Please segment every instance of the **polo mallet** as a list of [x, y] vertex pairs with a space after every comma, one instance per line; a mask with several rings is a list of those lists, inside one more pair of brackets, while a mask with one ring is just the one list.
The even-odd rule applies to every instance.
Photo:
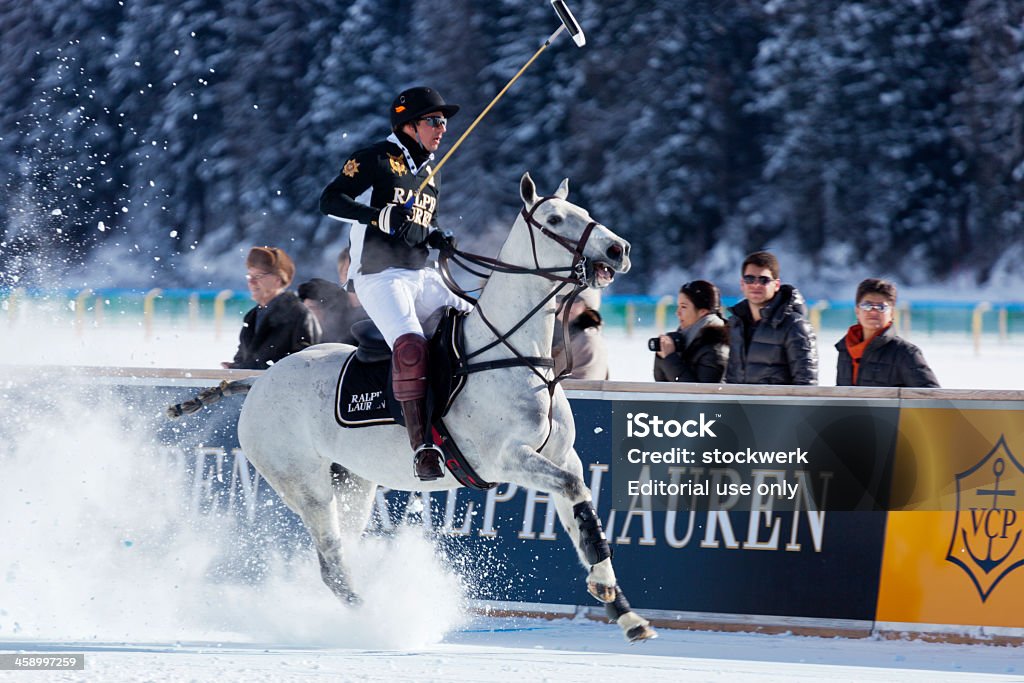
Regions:
[[466, 138], [512, 85], [552, 42], [563, 30], [568, 30], [570, 35], [577, 46], [581, 47], [585, 45], [586, 41], [583, 30], [567, 6], [564, 0], [551, 0], [551, 5], [561, 21], [559, 26], [543, 44], [482, 111], [420, 184], [413, 195], [406, 203], [406, 208], [410, 208], [417, 197]]

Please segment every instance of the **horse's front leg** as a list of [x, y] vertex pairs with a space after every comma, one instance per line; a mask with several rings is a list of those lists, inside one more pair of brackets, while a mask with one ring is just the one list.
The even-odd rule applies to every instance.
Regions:
[[582, 462], [574, 450], [569, 450], [565, 468], [558, 466], [528, 446], [521, 444], [513, 455], [512, 462], [522, 467], [520, 471], [510, 473], [516, 483], [552, 494], [562, 525], [569, 534], [581, 562], [589, 571], [587, 587], [589, 592], [602, 603], [615, 601], [617, 582], [612, 564], [609, 546], [592, 503], [592, 495], [583, 478]]
[[628, 640], [635, 642], [658, 637], [651, 624], [632, 610], [617, 582], [612, 564], [610, 549], [592, 502], [591, 492], [584, 482], [582, 463], [575, 451], [570, 448], [565, 468], [559, 467], [530, 447], [523, 445], [516, 449], [513, 460], [521, 465], [521, 470], [509, 473], [515, 483], [547, 493], [552, 496], [562, 525], [568, 532], [582, 564], [588, 570], [587, 589], [596, 599], [606, 604], [606, 612], [612, 620], [619, 624]]

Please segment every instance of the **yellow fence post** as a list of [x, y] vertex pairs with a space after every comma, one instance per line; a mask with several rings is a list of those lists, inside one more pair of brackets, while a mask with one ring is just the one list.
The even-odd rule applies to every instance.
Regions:
[[810, 315], [810, 322], [812, 327], [816, 332], [821, 330], [821, 322], [822, 312], [830, 307], [829, 300], [819, 300], [812, 307]]
[[144, 298], [144, 306], [143, 310], [144, 318], [144, 337], [148, 340], [152, 334], [153, 321], [155, 305], [154, 301], [156, 297], [160, 296], [163, 290], [160, 288], [153, 288], [147, 292]]
[[88, 288], [79, 292], [76, 297], [74, 305], [75, 315], [74, 326], [77, 334], [82, 335], [84, 331], [84, 315], [86, 308], [86, 300], [94, 294], [93, 290]]
[[233, 296], [233, 291], [229, 289], [224, 289], [217, 294], [215, 298], [214, 305], [215, 333], [215, 339], [218, 340], [221, 338], [223, 324], [223, 320], [225, 315], [225, 301]]
[[981, 337], [983, 329], [983, 314], [991, 309], [991, 304], [988, 302], [981, 302], [975, 306], [972, 312], [972, 333], [975, 355], [980, 355]]
[[655, 314], [655, 327], [659, 332], [667, 330], [666, 323], [666, 310], [668, 305], [676, 303], [676, 298], [667, 295], [664, 296], [657, 302]]
[[999, 339], [1000, 343], [1005, 343], [1008, 339], [1008, 310], [1006, 306], [1004, 306], [998, 310], [998, 319]]
[[631, 301], [627, 301], [625, 308], [625, 325], [627, 337], [632, 337], [636, 313], [635, 308], [635, 304]]

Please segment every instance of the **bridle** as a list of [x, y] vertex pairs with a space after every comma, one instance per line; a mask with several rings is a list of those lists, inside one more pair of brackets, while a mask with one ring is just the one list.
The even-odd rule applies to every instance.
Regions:
[[[510, 343], [510, 338], [517, 331], [553, 298], [571, 284], [572, 289], [556, 311], [556, 316], [563, 308], [570, 307], [578, 294], [587, 287], [586, 276], [587, 260], [583, 253], [597, 221], [590, 221], [575, 242], [551, 230], [535, 219], [534, 215], [540, 206], [556, 197], [548, 196], [540, 199], [528, 210], [524, 207], [519, 211], [528, 226], [534, 264], [532, 268], [507, 263], [497, 259], [457, 250], [441, 254], [439, 269], [447, 285], [459, 296], [474, 303], [480, 319], [495, 337], [493, 341], [467, 355], [457, 374], [467, 374], [494, 369], [521, 366], [529, 367], [548, 387], [549, 394], [553, 394], [556, 385], [571, 373], [573, 365], [569, 337], [569, 319], [563, 316], [563, 350], [567, 363], [566, 368], [549, 381], [542, 370], [555, 367], [553, 358], [524, 355]], [[469, 273], [486, 279], [492, 272], [538, 276], [561, 283], [555, 288], [506, 332], [501, 332], [488, 319], [476, 299], [469, 296], [455, 281], [450, 272], [449, 261], [454, 262]], [[566, 267], [541, 268], [537, 252], [537, 233], [551, 240], [573, 255], [572, 264]], [[505, 346], [514, 357], [491, 361], [469, 362], [475, 357], [499, 345]], [[470, 265], [488, 268], [491, 273], [483, 273], [473, 269]]]
[[[527, 367], [546, 385], [548, 396], [548, 431], [543, 441], [537, 448], [538, 453], [544, 448], [553, 432], [554, 406], [553, 395], [558, 384], [573, 371], [573, 362], [569, 334], [570, 322], [566, 314], [562, 320], [562, 341], [566, 367], [549, 381], [542, 370], [553, 369], [555, 360], [550, 357], [525, 356], [511, 344], [510, 337], [564, 289], [571, 284], [572, 288], [556, 310], [556, 318], [562, 310], [569, 310], [579, 293], [587, 287], [586, 274], [587, 258], [582, 254], [597, 222], [590, 220], [576, 242], [552, 231], [535, 219], [534, 214], [541, 205], [556, 197], [548, 196], [540, 199], [527, 211], [524, 206], [520, 213], [528, 226], [534, 263], [534, 267], [530, 268], [507, 263], [493, 258], [456, 250], [441, 254], [439, 267], [442, 277], [453, 292], [473, 303], [480, 319], [494, 336], [494, 340], [464, 357], [455, 371], [458, 376], [484, 371], [512, 367]], [[534, 275], [561, 283], [556, 287], [506, 332], [502, 333], [488, 319], [478, 301], [469, 296], [455, 281], [450, 272], [449, 261], [454, 262], [468, 272], [485, 279], [495, 272], [511, 274]], [[555, 268], [541, 268], [537, 252], [537, 233], [551, 240], [573, 255], [571, 266]], [[469, 362], [475, 357], [501, 344], [511, 352], [513, 357], [489, 361]], [[491, 273], [482, 273], [471, 268], [469, 264], [488, 268]]]

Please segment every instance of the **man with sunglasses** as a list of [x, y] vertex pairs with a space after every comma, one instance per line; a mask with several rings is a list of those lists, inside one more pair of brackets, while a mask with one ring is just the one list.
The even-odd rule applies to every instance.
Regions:
[[803, 297], [795, 287], [781, 284], [779, 277], [779, 264], [777, 258], [769, 252], [761, 251], [747, 255], [741, 266], [741, 289], [745, 299], [729, 309], [732, 316], [729, 320], [729, 359], [725, 379], [726, 383], [749, 384], [812, 385], [817, 383], [817, 352], [815, 335], [806, 317], [807, 310]]
[[895, 334], [893, 324], [896, 299], [896, 286], [892, 283], [878, 278], [867, 278], [857, 286], [855, 312], [857, 321], [836, 345], [838, 352], [836, 386], [913, 387], [939, 387], [938, 381], [919, 348]]
[[389, 110], [392, 133], [387, 139], [352, 153], [339, 174], [324, 190], [320, 198], [320, 211], [335, 219], [351, 222], [351, 272], [354, 288], [367, 314], [374, 321], [392, 351], [393, 388], [396, 399], [401, 403], [414, 456], [414, 471], [419, 480], [428, 481], [443, 477], [442, 454], [432, 441], [426, 411], [428, 352], [423, 323], [435, 310], [448, 305], [467, 312], [472, 306], [449, 290], [435, 269], [426, 267], [428, 248], [454, 249], [454, 240], [437, 228], [438, 185], [436, 175], [419, 194], [417, 188], [430, 172], [434, 155], [447, 129], [447, 119], [457, 113], [460, 106], [447, 103], [435, 89], [415, 86], [397, 95]]

